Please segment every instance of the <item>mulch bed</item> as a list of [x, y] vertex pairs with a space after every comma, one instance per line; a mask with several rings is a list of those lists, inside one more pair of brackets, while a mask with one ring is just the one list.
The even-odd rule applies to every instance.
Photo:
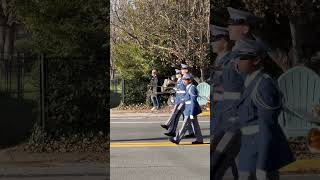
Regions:
[[306, 137], [298, 137], [296, 138], [289, 138], [290, 146], [295, 155], [296, 158], [299, 159], [320, 159], [320, 153], [311, 153], [308, 148], [307, 144], [307, 140]]

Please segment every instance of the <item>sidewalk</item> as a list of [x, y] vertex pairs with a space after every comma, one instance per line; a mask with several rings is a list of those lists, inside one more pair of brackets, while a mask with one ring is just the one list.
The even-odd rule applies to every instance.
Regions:
[[[136, 112], [132, 110], [116, 110], [110, 109], [110, 117], [114, 117], [112, 118], [119, 117], [166, 117], [170, 116], [170, 112]], [[210, 112], [209, 111], [205, 111], [198, 115], [199, 116], [204, 117], [208, 117], [210, 116]]]

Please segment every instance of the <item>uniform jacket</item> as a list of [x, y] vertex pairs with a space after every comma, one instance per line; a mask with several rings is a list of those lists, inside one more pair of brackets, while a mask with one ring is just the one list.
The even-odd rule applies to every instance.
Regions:
[[259, 129], [257, 132], [248, 135], [242, 134], [241, 147], [239, 158], [239, 169], [242, 171], [252, 171], [256, 169], [259, 169], [267, 171], [271, 171], [276, 170], [294, 161], [294, 158], [289, 146], [288, 142], [278, 122], [278, 118], [281, 108], [282, 101], [280, 92], [275, 81], [267, 75], [260, 71], [253, 80], [248, 85], [246, 89], [242, 95], [238, 105], [239, 111], [240, 126], [242, 130], [246, 127], [254, 125], [258, 125]]
[[[222, 67], [222, 71], [220, 77], [214, 78], [217, 85], [216, 89], [219, 89], [216, 91], [222, 90], [221, 93], [225, 95], [225, 92], [239, 93], [239, 97], [242, 90], [243, 92], [244, 80], [244, 76], [239, 73], [236, 68], [235, 64], [236, 56], [237, 56], [236, 52], [230, 52], [223, 57], [220, 62], [220, 66]], [[227, 129], [234, 126], [234, 122], [228, 120], [237, 116], [237, 110], [233, 107], [238, 103], [239, 99], [226, 99], [222, 101], [218, 101], [213, 108], [216, 119], [216, 123], [215, 132], [218, 133]], [[215, 99], [214, 95], [212, 99]]]
[[184, 84], [182, 79], [180, 78], [177, 82], [176, 87], [177, 91], [176, 89], [175, 100], [175, 104], [180, 104], [182, 98], [185, 96], [186, 92], [186, 86]]
[[186, 92], [185, 96], [180, 100], [185, 103], [185, 105], [184, 116], [187, 117], [191, 115], [196, 116], [202, 112], [201, 109], [201, 108], [197, 100], [198, 94], [198, 92], [196, 88], [193, 84], [190, 84], [190, 86], [187, 86], [186, 91]]
[[227, 64], [232, 59], [231, 54], [232, 53], [228, 52], [226, 54], [219, 59], [216, 59], [216, 63], [214, 69], [213, 80], [214, 88], [214, 92], [222, 92], [223, 90], [222, 80], [223, 70]]

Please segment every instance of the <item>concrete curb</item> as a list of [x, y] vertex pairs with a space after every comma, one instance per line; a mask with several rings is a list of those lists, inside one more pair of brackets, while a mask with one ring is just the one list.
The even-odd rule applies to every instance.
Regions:
[[305, 172], [320, 171], [320, 159], [301, 159], [303, 160], [298, 160], [281, 169], [280, 168], [280, 172], [289, 173], [301, 172]]
[[210, 112], [209, 111], [205, 111], [200, 114], [197, 116], [210, 116]]
[[82, 162], [86, 161], [91, 162], [89, 161], [96, 162], [106, 162], [108, 158], [106, 153], [38, 153], [18, 152], [14, 152], [9, 150], [5, 150], [0, 152], [0, 163], [25, 163], [46, 162]]
[[[118, 112], [112, 111], [112, 113], [110, 113], [110, 117], [113, 118], [130, 117], [168, 117], [170, 116], [170, 112], [145, 112], [147, 113], [141, 112]], [[206, 111], [198, 115], [198, 116], [205, 117], [210, 116], [210, 112]]]

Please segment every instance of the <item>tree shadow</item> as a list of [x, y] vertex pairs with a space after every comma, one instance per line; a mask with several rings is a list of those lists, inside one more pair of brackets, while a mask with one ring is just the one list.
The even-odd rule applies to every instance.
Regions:
[[37, 118], [37, 112], [35, 112], [36, 103], [32, 101], [23, 100], [19, 100], [15, 98], [13, 98], [6, 94], [0, 92], [0, 148], [4, 148], [12, 146], [22, 142], [27, 139], [31, 132], [34, 123]]

